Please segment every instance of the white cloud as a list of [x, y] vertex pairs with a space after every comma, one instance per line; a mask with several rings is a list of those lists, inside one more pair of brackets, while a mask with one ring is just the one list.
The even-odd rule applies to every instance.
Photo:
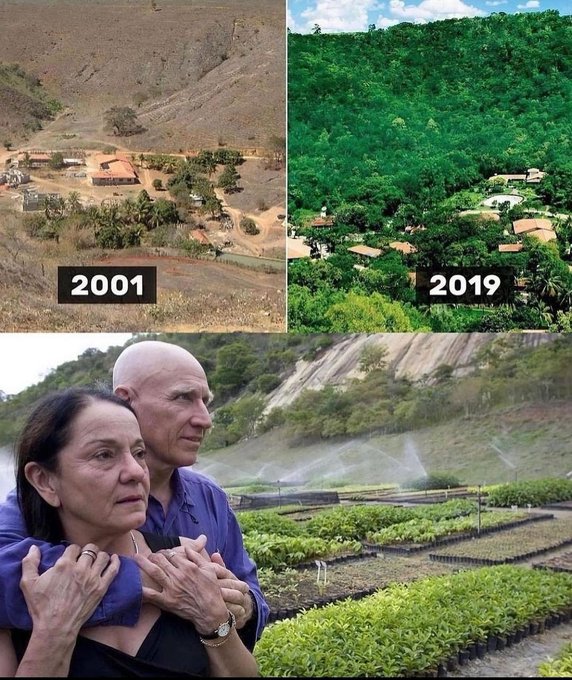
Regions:
[[292, 32], [296, 33], [300, 33], [301, 31], [300, 27], [298, 26], [294, 17], [289, 8], [287, 11], [287, 26]]
[[416, 23], [425, 23], [436, 20], [469, 17], [484, 16], [486, 13], [479, 8], [466, 4], [461, 0], [423, 0], [417, 5], [406, 5], [404, 0], [390, 0], [389, 5], [389, 11], [393, 18], [397, 18], [403, 21], [408, 21]]
[[75, 359], [88, 348], [98, 348], [104, 351], [111, 345], [123, 345], [133, 334], [121, 333], [0, 333], [0, 390], [10, 394], [16, 394], [27, 387], [40, 381], [53, 369], [65, 362]]
[[399, 23], [399, 19], [391, 19], [386, 17], [380, 16], [379, 16], [376, 22], [376, 27], [379, 28], [387, 28], [391, 26], [395, 25]]
[[375, 0], [317, 0], [315, 6], [307, 8], [300, 15], [304, 22], [299, 26], [300, 32], [310, 32], [317, 23], [323, 32], [332, 32], [365, 31], [368, 27], [368, 12], [375, 9], [379, 9], [379, 3]]
[[507, 4], [508, 0], [488, 0], [484, 3], [488, 6], [494, 7], [499, 6], [505, 4]]
[[516, 5], [518, 9], [534, 9], [539, 8], [540, 2], [539, 4], [539, 0], [527, 0], [529, 1], [524, 4], [520, 5]]

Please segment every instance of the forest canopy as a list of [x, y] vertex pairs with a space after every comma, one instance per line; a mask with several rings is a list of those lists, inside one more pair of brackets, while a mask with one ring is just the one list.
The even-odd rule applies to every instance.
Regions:
[[[459, 190], [496, 173], [515, 173], [534, 166], [552, 172], [572, 171], [572, 112], [572, 18], [553, 11], [516, 14], [495, 13], [487, 17], [448, 20], [419, 25], [405, 23], [383, 30], [372, 30], [364, 33], [289, 35], [289, 139], [289, 212], [295, 222], [301, 208], [319, 211], [324, 202], [333, 213], [344, 203], [366, 205], [368, 219], [372, 225], [409, 204], [432, 205]], [[572, 191], [565, 207], [572, 208]]]
[[[311, 251], [305, 260], [295, 259], [289, 266], [289, 331], [294, 332], [430, 331], [447, 332], [526, 330], [569, 331], [572, 327], [572, 64], [572, 17], [550, 11], [511, 15], [497, 13], [484, 18], [445, 20], [424, 25], [402, 24], [365, 33], [289, 35], [289, 197], [290, 235], [303, 239]], [[439, 271], [446, 267], [478, 267], [486, 274], [507, 266], [516, 294], [514, 303], [435, 305], [429, 307], [416, 297], [416, 270]], [[531, 219], [540, 218], [541, 229], [529, 235]], [[517, 230], [516, 221], [524, 220], [523, 232]]]

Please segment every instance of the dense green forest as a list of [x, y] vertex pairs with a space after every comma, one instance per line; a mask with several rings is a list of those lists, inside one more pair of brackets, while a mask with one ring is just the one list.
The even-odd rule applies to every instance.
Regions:
[[[572, 334], [564, 334], [534, 348], [529, 346], [523, 334], [505, 334], [497, 336], [473, 357], [468, 375], [456, 378], [454, 366], [443, 364], [423, 380], [417, 381], [396, 374], [395, 366], [387, 360], [387, 350], [383, 344], [370, 346], [363, 351], [360, 360], [361, 377], [353, 380], [342, 389], [328, 384], [320, 390], [305, 390], [287, 406], [266, 411], [267, 395], [291, 375], [298, 360], [313, 361], [346, 336], [327, 335], [257, 334], [233, 334], [163, 334], [138, 337], [162, 339], [186, 347], [202, 362], [215, 398], [213, 404], [214, 426], [204, 444], [205, 451], [223, 448], [255, 434], [259, 435], [276, 428], [293, 443], [381, 433], [405, 432], [465, 417], [481, 416], [500, 408], [508, 408], [528, 403], [572, 403]], [[118, 346], [105, 351], [88, 349], [76, 360], [62, 364], [39, 383], [0, 401], [0, 446], [12, 442], [32, 404], [45, 393], [73, 385], [110, 385], [111, 368], [122, 348]]]
[[[475, 331], [525, 329], [571, 330], [572, 275], [570, 271], [572, 232], [572, 17], [548, 11], [511, 15], [496, 13], [484, 18], [446, 20], [420, 25], [406, 23], [364, 33], [289, 35], [289, 214], [294, 233], [312, 247], [311, 258], [291, 262], [289, 273], [289, 329], [294, 332], [403, 331]], [[499, 307], [436, 306], [429, 308], [417, 305], [410, 274], [417, 269], [445, 266], [510, 267], [522, 285], [513, 304]], [[547, 242], [513, 232], [513, 221], [529, 217], [549, 219], [556, 238]], [[381, 254], [360, 270], [353, 267], [359, 260], [346, 249], [359, 243], [381, 250]], [[506, 181], [493, 175], [525, 173], [533, 167], [546, 174], [539, 183]], [[492, 210], [481, 202], [494, 194], [518, 194], [522, 202], [511, 207], [501, 201]], [[313, 228], [312, 222], [324, 205], [333, 223]], [[408, 254], [388, 246], [395, 240], [413, 246]], [[498, 252], [501, 244], [519, 244], [520, 252]]]

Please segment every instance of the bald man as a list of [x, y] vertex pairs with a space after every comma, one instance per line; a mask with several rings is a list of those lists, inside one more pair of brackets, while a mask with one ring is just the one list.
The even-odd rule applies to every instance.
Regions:
[[[204, 370], [195, 357], [180, 346], [158, 341], [144, 341], [128, 346], [117, 358], [113, 372], [113, 387], [116, 394], [130, 403], [137, 416], [146, 447], [151, 483], [147, 520], [142, 530], [164, 535], [196, 538], [203, 533], [207, 538], [206, 549], [215, 563], [224, 599], [235, 616], [237, 628], [245, 644], [252, 650], [267, 621], [269, 610], [259, 587], [255, 565], [245, 551], [239, 525], [223, 490], [211, 480], [189, 469], [196, 461], [203, 437], [212, 424], [208, 406], [212, 396]], [[156, 564], [123, 558], [120, 572], [87, 625], [132, 625], [137, 621], [141, 602], [148, 601], [184, 617], [185, 601], [180, 592], [170, 591], [170, 581]], [[16, 492], [12, 491], [4, 504], [0, 505], [0, 627], [30, 629], [31, 621], [18, 584], [21, 574], [21, 561], [32, 543], [41, 546], [43, 568], [50, 567], [63, 552], [64, 546], [52, 546], [28, 537], [17, 502]], [[142, 575], [145, 585], [160, 584], [160, 588], [142, 587]]]

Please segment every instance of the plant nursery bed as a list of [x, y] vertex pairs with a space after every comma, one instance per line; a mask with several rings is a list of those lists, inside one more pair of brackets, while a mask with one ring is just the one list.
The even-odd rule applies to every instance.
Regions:
[[397, 545], [382, 545], [363, 543], [367, 549], [381, 551], [388, 554], [404, 555], [408, 555], [434, 549], [440, 546], [448, 545], [470, 540], [480, 538], [486, 535], [509, 530], [527, 523], [542, 521], [553, 519], [553, 515], [542, 514], [534, 515], [495, 526], [481, 529], [480, 533], [476, 530], [442, 537], [427, 543], [401, 543]]
[[443, 548], [429, 555], [430, 560], [456, 564], [490, 565], [525, 561], [552, 550], [558, 550], [572, 544], [572, 518], [553, 520], [546, 522], [523, 525], [501, 533], [494, 533], [453, 546]]
[[263, 589], [271, 611], [271, 621], [293, 616], [300, 611], [315, 606], [321, 606], [347, 598], [359, 599], [396, 581], [404, 583], [429, 576], [450, 573], [456, 570], [450, 565], [433, 563], [425, 559], [419, 560], [396, 556], [380, 556], [368, 556], [358, 561], [337, 562], [326, 568], [326, 584], [323, 583], [324, 569], [320, 569], [320, 583], [317, 578], [318, 574], [317, 566], [285, 570], [276, 574], [271, 584]]
[[533, 564], [533, 568], [544, 569], [551, 569], [555, 571], [560, 571], [572, 573], [572, 550], [558, 555], [553, 556], [540, 562], [536, 562]]

